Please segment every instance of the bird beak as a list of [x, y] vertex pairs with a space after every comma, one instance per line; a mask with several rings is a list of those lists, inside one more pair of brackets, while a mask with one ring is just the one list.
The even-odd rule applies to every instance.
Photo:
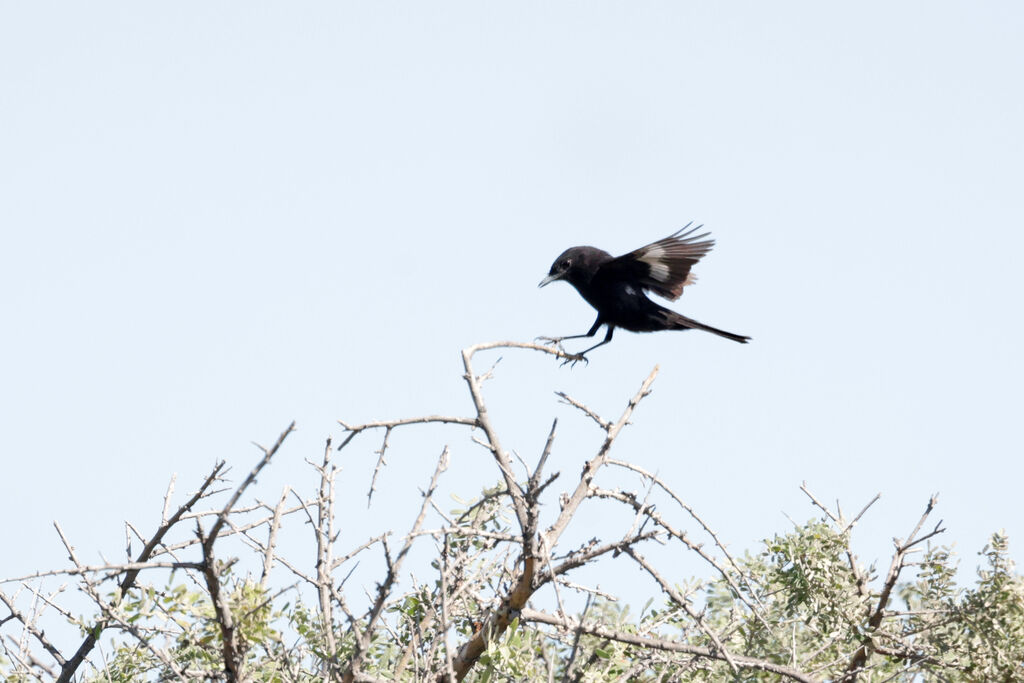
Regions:
[[558, 280], [562, 278], [562, 274], [549, 274], [539, 283], [538, 287], [543, 287], [552, 282]]

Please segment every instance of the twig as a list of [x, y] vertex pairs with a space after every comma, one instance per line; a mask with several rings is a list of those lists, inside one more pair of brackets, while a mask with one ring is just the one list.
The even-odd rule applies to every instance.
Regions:
[[585, 464], [577, 486], [562, 509], [557, 519], [545, 533], [545, 539], [549, 547], [553, 547], [567, 526], [582, 501], [586, 498], [592, 481], [598, 470], [607, 462], [612, 445], [623, 427], [627, 424], [634, 410], [641, 400], [649, 394], [651, 386], [658, 373], [659, 368], [655, 366], [632, 399], [628, 403], [620, 418], [606, 430], [606, 437], [596, 456]]
[[274, 553], [276, 545], [277, 535], [280, 527], [282, 512], [290, 490], [290, 486], [285, 486], [278, 503], [275, 507], [268, 534], [260, 582], [260, 587], [265, 589], [274, 561]]
[[573, 398], [564, 392], [559, 391], [555, 394], [560, 397], [564, 402], [578, 409], [593, 420], [606, 432], [611, 428], [611, 424], [599, 416], [597, 413], [581, 402]]
[[663, 578], [652, 565], [631, 546], [627, 546], [623, 551], [628, 554], [650, 574], [661, 587], [663, 591], [693, 619], [700, 629], [707, 635], [723, 658], [728, 664], [734, 673], [738, 673], [738, 667], [733, 657], [727, 650], [717, 635], [705, 622], [702, 615], [696, 612], [690, 604], [686, 597], [681, 594]]
[[[573, 630], [574, 632], [573, 642], [569, 657], [566, 663], [562, 680], [563, 683], [568, 683], [572, 669], [579, 652], [579, 644], [583, 634], [585, 633], [584, 624], [587, 614], [593, 602], [593, 596], [588, 595], [584, 605], [584, 608], [577, 625]], [[560, 613], [564, 616], [569, 616], [562, 612]]]
[[337, 645], [334, 633], [333, 604], [332, 599], [333, 581], [332, 572], [333, 568], [334, 512], [336, 467], [331, 463], [331, 439], [327, 438], [322, 463], [317, 468], [320, 478], [320, 483], [317, 501], [316, 540], [317, 555], [316, 566], [316, 583], [321, 621], [324, 631], [327, 648], [328, 679], [334, 681], [340, 673], [337, 657]]
[[44, 633], [35, 626], [34, 620], [27, 617], [18, 610], [13, 601], [8, 598], [3, 592], [0, 592], [0, 602], [3, 602], [10, 612], [12, 617], [21, 622], [27, 632], [33, 636], [48, 653], [52, 656], [59, 666], [64, 666], [66, 661], [57, 648], [47, 639]]

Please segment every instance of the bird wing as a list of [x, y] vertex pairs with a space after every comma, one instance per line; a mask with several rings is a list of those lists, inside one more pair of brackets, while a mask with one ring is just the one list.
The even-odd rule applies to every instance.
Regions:
[[690, 273], [691, 267], [712, 249], [715, 240], [706, 239], [711, 233], [695, 234], [703, 225], [691, 228], [692, 222], [680, 230], [665, 238], [613, 259], [601, 266], [602, 275], [631, 280], [640, 286], [670, 300], [679, 299], [684, 287], [695, 282], [696, 276]]

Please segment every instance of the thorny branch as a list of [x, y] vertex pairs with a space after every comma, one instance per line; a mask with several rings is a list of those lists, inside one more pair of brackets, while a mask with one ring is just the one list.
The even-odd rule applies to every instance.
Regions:
[[[691, 645], [683, 642], [650, 636], [643, 636], [625, 631], [615, 630], [599, 624], [590, 625], [570, 617], [561, 617], [528, 608], [522, 611], [522, 618], [528, 622], [550, 625], [571, 632], [583, 633], [636, 646], [650, 650], [659, 650], [694, 655], [701, 658], [725, 661], [724, 652], [711, 648]], [[758, 659], [735, 655], [733, 661], [737, 668], [760, 670], [781, 675], [802, 683], [819, 683], [817, 679], [789, 667]]]
[[[680, 672], [696, 666], [728, 667], [734, 676], [757, 670], [806, 683], [818, 680], [814, 671], [801, 670], [794, 647], [790, 665], [745, 654], [734, 634], [748, 618], [785, 649], [787, 627], [768, 618], [772, 595], [733, 557], [713, 529], [657, 475], [630, 461], [610, 457], [615, 443], [641, 401], [648, 396], [659, 369], [654, 367], [614, 421], [605, 418], [579, 400], [559, 391], [556, 395], [604, 431], [603, 441], [546, 516], [547, 488], [560, 477], [544, 470], [556, 447], [558, 420], [553, 421], [535, 465], [522, 460], [526, 479], [517, 478], [507, 449], [490, 416], [482, 388], [495, 367], [479, 375], [473, 366], [476, 353], [498, 349], [527, 349], [570, 360], [574, 357], [553, 346], [499, 341], [464, 349], [461, 361], [473, 411], [467, 416], [432, 415], [355, 424], [339, 421], [345, 436], [336, 447], [328, 438], [321, 460], [309, 462], [319, 478], [315, 497], [305, 498], [286, 486], [275, 504], [241, 504], [242, 497], [294, 430], [293, 422], [235, 489], [213, 489], [223, 479], [224, 463], [218, 463], [193, 495], [172, 513], [173, 479], [164, 497], [160, 524], [148, 540], [131, 524], [127, 528], [145, 545], [139, 554], [125, 563], [85, 564], [58, 528], [73, 566], [0, 581], [21, 584], [61, 576], [75, 578], [101, 610], [78, 649], [68, 657], [38, 624], [40, 609], [20, 609], [17, 594], [0, 593], [1, 623], [21, 623], [23, 636], [17, 648], [0, 644], [3, 653], [37, 680], [52, 667], [42, 660], [48, 656], [60, 671], [57, 680], [72, 681], [106, 628], [121, 631], [160, 661], [171, 677], [186, 681], [209, 676], [175, 660], [158, 640], [176, 632], [173, 627], [148, 631], [127, 618], [120, 603], [137, 585], [141, 572], [180, 571], [209, 597], [226, 681], [247, 681], [247, 654], [254, 645], [242, 633], [244, 619], [273, 600], [272, 592], [255, 607], [237, 614], [228, 597], [234, 584], [226, 571], [238, 558], [217, 559], [219, 542], [231, 536], [258, 553], [258, 586], [267, 591], [277, 566], [299, 578], [315, 595], [317, 628], [324, 641], [312, 673], [328, 681], [427, 680], [448, 683], [463, 680], [517, 619], [565, 651], [566, 662], [541, 645], [547, 680], [577, 678], [599, 659], [592, 647], [577, 661], [586, 636], [633, 647], [632, 673], [672, 661]], [[370, 505], [393, 431], [427, 423], [471, 427], [502, 481], [458, 513], [445, 514], [435, 500], [440, 478], [449, 465], [449, 446], [444, 446], [409, 532], [397, 538], [389, 530], [336, 552], [336, 544], [348, 521], [336, 515], [339, 470], [331, 458], [364, 432], [383, 430], [367, 497]], [[860, 647], [818, 670], [838, 671], [849, 682], [871, 666], [870, 658], [903, 661], [926, 657], [882, 631], [891, 597], [909, 556], [923, 542], [942, 532], [941, 524], [921, 533], [935, 503], [934, 497], [907, 540], [896, 540], [893, 560], [879, 591], [873, 592], [850, 550], [846, 553], [867, 608]], [[638, 628], [618, 629], [592, 615], [596, 598], [613, 599], [603, 585], [593, 588], [572, 583], [566, 577], [576, 569], [620, 555], [630, 558], [661, 589], [670, 608]], [[684, 590], [639, 549], [651, 542], [673, 544], [712, 568], [736, 601], [732, 618], [714, 625], [690, 602], [691, 590]], [[589, 499], [617, 504], [623, 513], [623, 527], [569, 549], [558, 545]], [[420, 539], [434, 542], [436, 581], [399, 592], [404, 562]], [[315, 552], [301, 561], [281, 555], [279, 537], [292, 513], [301, 513], [314, 533]], [[353, 599], [344, 589], [362, 557], [379, 547], [384, 559], [375, 589]], [[609, 465], [635, 472], [647, 483], [645, 497], [598, 485], [598, 478]], [[286, 680], [301, 680], [304, 664], [295, 659], [298, 645], [266, 645]], [[826, 508], [803, 486], [805, 492], [846, 537], [877, 497], [850, 521]], [[558, 585], [587, 595], [586, 607], [579, 619], [569, 615]], [[707, 548], [689, 538], [686, 528], [669, 517], [680, 510], [714, 543]], [[374, 660], [374, 646], [383, 638], [399, 644], [393, 663]], [[529, 602], [547, 587], [559, 610], [554, 615], [537, 609]], [[181, 540], [168, 534], [185, 520], [195, 520], [195, 536]], [[224, 492], [228, 501], [209, 511], [194, 510], [198, 502]], [[656, 630], [669, 616], [683, 622], [671, 638]], [[103, 599], [100, 587], [105, 581], [118, 581], [113, 599]], [[651, 497], [666, 494], [672, 509], [657, 509]], [[199, 550], [199, 558], [178, 556]], [[415, 610], [404, 607], [415, 596]]]
[[370, 636], [377, 621], [380, 617], [394, 585], [398, 581], [401, 566], [422, 526], [441, 475], [447, 469], [449, 462], [449, 450], [446, 446], [439, 458], [428, 488], [423, 494], [423, 501], [418, 515], [400, 551], [393, 562], [387, 550], [386, 538], [384, 544], [386, 564], [386, 574], [384, 580], [378, 585], [377, 596], [369, 612], [365, 627], [361, 635], [357, 636], [355, 650], [341, 677], [343, 683], [354, 681], [360, 669], [370, 643]]
[[931, 531], [919, 536], [918, 535], [936, 505], [938, 496], [934, 494], [929, 500], [925, 510], [914, 528], [905, 540], [894, 539], [895, 552], [874, 609], [870, 612], [863, 644], [853, 655], [842, 680], [851, 682], [856, 681], [872, 653], [877, 651], [872, 637], [881, 624], [893, 590], [906, 564], [907, 556], [920, 544], [945, 531], [940, 520]]
[[[209, 489], [221, 476], [226, 464], [222, 461], [216, 465], [196, 492], [168, 518], [165, 511], [164, 520], [136, 558], [136, 564], [147, 563], [166, 535], [196, 503], [208, 495]], [[76, 652], [61, 665], [61, 671], [57, 679], [57, 683], [68, 683], [85, 660], [110, 622], [108, 618], [101, 618], [90, 630]], [[133, 568], [126, 571], [120, 581], [114, 603], [118, 602], [134, 585], [141, 569]]]

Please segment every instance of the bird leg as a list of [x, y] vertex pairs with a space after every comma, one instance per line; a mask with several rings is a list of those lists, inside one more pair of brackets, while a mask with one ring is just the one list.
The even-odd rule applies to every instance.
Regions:
[[615, 327], [614, 325], [609, 324], [607, 328], [607, 333], [604, 340], [585, 350], [574, 355], [576, 355], [585, 360], [584, 356], [591, 351], [610, 342], [612, 338]]
[[562, 341], [570, 339], [593, 337], [603, 322], [599, 316], [593, 325], [587, 333], [575, 335], [559, 337], [552, 337], [540, 336], [535, 339], [557, 345], [560, 347]]
[[[586, 354], [595, 349], [611, 341], [615, 327], [614, 325], [608, 324], [607, 333], [603, 341], [593, 346], [575, 354], [567, 354], [567, 359], [561, 364], [571, 363], [573, 367], [577, 362], [582, 361], [589, 363], [589, 359], [586, 358]], [[596, 331], [596, 327], [591, 330], [592, 333]], [[581, 336], [594, 336], [592, 334], [588, 335], [578, 335]]]

